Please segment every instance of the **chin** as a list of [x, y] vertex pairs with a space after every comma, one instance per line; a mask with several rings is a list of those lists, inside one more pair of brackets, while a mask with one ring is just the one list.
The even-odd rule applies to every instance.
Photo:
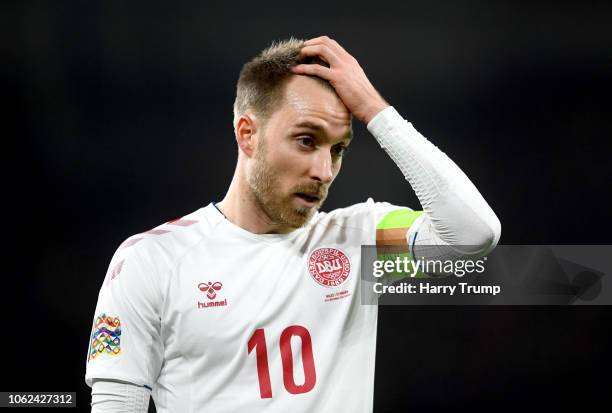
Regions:
[[285, 216], [286, 217], [285, 222], [290, 226], [294, 228], [300, 228], [307, 224], [314, 215], [318, 208], [316, 206], [312, 208], [293, 208], [290, 213]]

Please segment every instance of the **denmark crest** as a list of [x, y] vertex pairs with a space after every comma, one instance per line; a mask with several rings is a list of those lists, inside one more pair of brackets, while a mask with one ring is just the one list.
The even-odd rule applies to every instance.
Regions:
[[346, 281], [350, 275], [351, 265], [349, 258], [344, 252], [337, 248], [319, 248], [311, 252], [308, 261], [308, 271], [316, 282], [327, 287], [337, 287]]

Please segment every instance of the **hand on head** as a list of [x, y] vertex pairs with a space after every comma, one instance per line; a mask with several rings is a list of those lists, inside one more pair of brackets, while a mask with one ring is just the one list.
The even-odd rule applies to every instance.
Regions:
[[371, 83], [356, 59], [334, 40], [325, 35], [305, 41], [300, 53], [300, 57], [317, 57], [328, 63], [330, 67], [326, 67], [320, 64], [300, 64], [291, 69], [294, 74], [317, 76], [330, 82], [345, 105], [356, 118], [367, 124], [374, 116], [389, 105], [378, 92]]

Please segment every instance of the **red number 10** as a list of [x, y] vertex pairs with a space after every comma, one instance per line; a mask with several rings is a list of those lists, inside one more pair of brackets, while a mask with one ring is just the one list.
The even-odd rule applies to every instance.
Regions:
[[[316, 382], [316, 375], [314, 363], [311, 337], [307, 329], [301, 326], [295, 325], [290, 326], [283, 330], [280, 339], [280, 348], [283, 370], [283, 382], [287, 391], [292, 394], [297, 394], [309, 392], [314, 386]], [[256, 329], [248, 342], [248, 355], [254, 348], [256, 349], [257, 367], [261, 398], [271, 398], [272, 394], [268, 360], [266, 343], [264, 329]], [[303, 385], [297, 385], [294, 379], [293, 358], [290, 340], [292, 336], [299, 336], [301, 340], [302, 350], [302, 361], [305, 380]]]

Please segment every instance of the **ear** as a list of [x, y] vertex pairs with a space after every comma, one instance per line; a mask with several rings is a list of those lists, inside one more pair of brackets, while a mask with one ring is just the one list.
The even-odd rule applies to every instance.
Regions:
[[251, 157], [257, 142], [257, 123], [258, 121], [255, 115], [251, 113], [248, 113], [240, 116], [235, 127], [235, 135], [238, 146], [242, 152], [249, 157]]

